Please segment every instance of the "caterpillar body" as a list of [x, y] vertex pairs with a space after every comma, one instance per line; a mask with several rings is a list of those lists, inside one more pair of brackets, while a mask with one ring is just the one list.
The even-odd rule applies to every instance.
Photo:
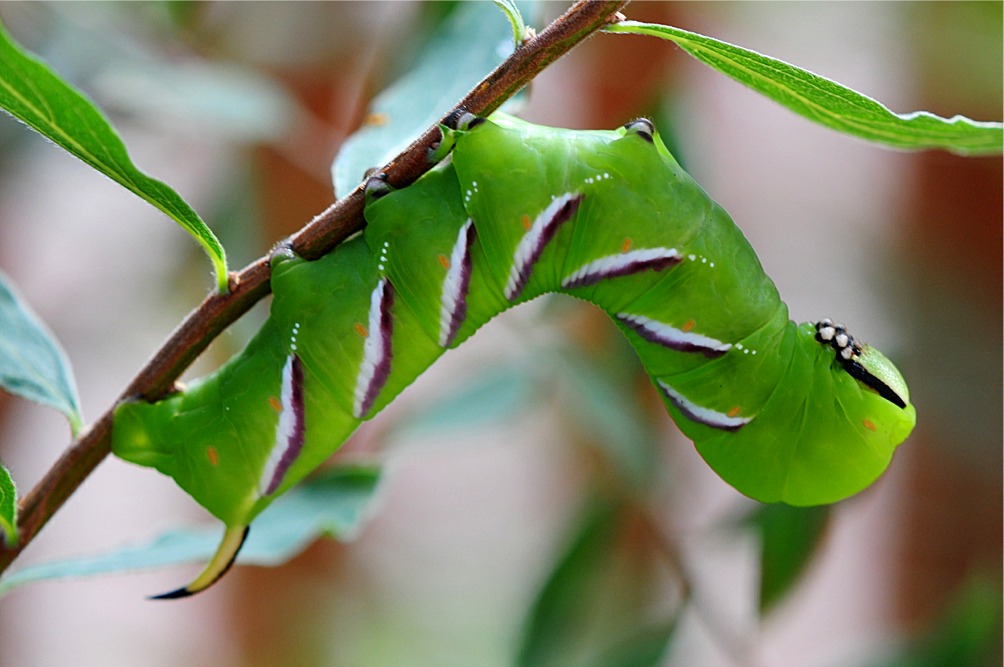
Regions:
[[307, 475], [448, 349], [459, 345], [499, 312], [547, 292], [562, 292], [594, 303], [606, 311], [632, 344], [675, 421], [708, 463], [728, 483], [757, 501], [809, 505], [835, 502], [862, 490], [881, 474], [916, 422], [905, 381], [890, 360], [829, 321], [796, 325], [746, 239], [724, 211], [679, 167], [647, 119], [610, 131], [578, 131], [541, 127], [498, 113], [487, 120], [456, 112], [444, 128], [442, 154], [452, 145], [452, 155], [408, 188], [391, 191], [377, 177], [368, 183], [367, 229], [318, 261], [305, 261], [286, 249], [273, 255], [271, 284], [274, 295], [269, 319], [245, 350], [207, 378], [158, 403], [127, 402], [116, 410], [112, 450], [123, 459], [158, 468], [228, 526], [224, 540], [209, 566], [189, 585], [160, 597], [188, 596], [216, 581], [234, 559], [252, 519], [275, 498]]

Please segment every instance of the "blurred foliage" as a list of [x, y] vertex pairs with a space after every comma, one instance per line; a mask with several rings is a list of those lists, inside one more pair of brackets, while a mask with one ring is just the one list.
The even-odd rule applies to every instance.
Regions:
[[578, 665], [645, 667], [660, 664], [674, 629], [678, 610], [665, 604], [668, 595], [657, 570], [661, 557], [656, 540], [652, 540], [643, 516], [627, 504], [614, 498], [597, 496], [590, 501], [582, 513], [569, 546], [558, 558], [553, 569], [541, 588], [527, 618], [516, 663], [520, 667], [570, 667]]
[[[264, 566], [276, 566], [287, 562], [319, 538], [328, 537], [348, 542], [358, 534], [376, 499], [381, 472], [377, 467], [334, 467], [318, 473], [267, 508], [256, 521], [237, 559], [237, 563]], [[214, 554], [219, 541], [218, 529], [183, 528], [169, 531], [144, 544], [126, 547], [106, 553], [37, 564], [16, 570], [0, 578], [0, 597], [23, 584], [47, 580], [137, 571], [193, 563], [204, 563]]]
[[74, 435], [83, 425], [83, 418], [72, 369], [63, 348], [22, 298], [18, 295], [6, 274], [0, 271], [0, 321], [3, 325], [0, 329], [0, 388], [28, 399], [57, 409], [67, 417]]
[[760, 543], [760, 571], [759, 604], [760, 613], [765, 614], [786, 597], [794, 587], [818, 550], [831, 513], [831, 506], [805, 507], [794, 507], [781, 504], [761, 505], [746, 519], [746, 523], [758, 536]]
[[805, 117], [840, 132], [897, 148], [917, 150], [939, 148], [967, 155], [995, 155], [1004, 151], [1004, 128], [1000, 122], [980, 122], [958, 115], [945, 119], [925, 111], [896, 114], [880, 103], [845, 86], [783, 61], [709, 37], [668, 26], [630, 21], [624, 21], [606, 28], [607, 32], [650, 35], [671, 41], [700, 61]]
[[[367, 170], [386, 164], [424, 131], [451, 110], [453, 105], [511, 53], [516, 46], [508, 39], [504, 17], [492, 3], [462, 3], [444, 19], [405, 74], [372, 100], [364, 125], [344, 143], [331, 168], [336, 196], [340, 197], [349, 193], [362, 179]], [[510, 3], [513, 11], [519, 3]]]
[[[634, 361], [622, 362], [627, 344], [565, 336], [559, 345], [549, 341], [528, 351], [520, 363], [492, 366], [454, 384], [450, 393], [391, 422], [373, 447], [379, 451], [390, 435], [485, 429], [543, 411], [568, 426], [564, 441], [543, 444], [581, 449], [593, 464], [582, 506], [567, 526], [564, 546], [551, 556], [538, 581], [526, 584], [533, 590], [514, 648], [520, 665], [583, 664], [610, 667], [676, 664], [672, 651], [685, 627], [676, 623], [687, 604], [686, 585], [666, 552], [689, 540], [659, 525], [644, 503], [665, 500], [665, 484], [678, 480], [659, 457], [666, 453], [643, 395], [646, 381]], [[210, 42], [205, 26], [222, 31], [227, 22], [212, 24], [214, 13], [232, 11], [221, 3], [167, 2], [161, 7], [134, 9], [158, 29], [121, 31], [114, 38], [134, 37], [161, 66], [131, 73], [120, 54], [106, 60], [120, 63], [97, 89], [117, 103], [116, 109], [157, 127], [158, 122], [218, 135], [239, 146], [281, 145], [292, 126], [305, 124], [304, 100], [284, 86], [273, 86], [267, 69], [237, 69], [209, 47], [192, 69], [171, 58], [174, 41]], [[430, 3], [423, 5], [404, 39], [394, 45], [387, 70], [422, 74], [405, 92], [386, 89], [414, 106], [408, 109], [372, 107], [369, 129], [391, 129], [398, 144], [436, 119], [489, 67], [491, 46], [509, 42], [505, 18], [492, 6], [472, 7], [465, 3]], [[376, 472], [356, 478], [350, 487], [326, 486], [324, 475], [278, 502], [255, 523], [243, 561], [264, 563], [283, 562], [323, 532], [340, 535], [360, 525], [376, 495]], [[888, 661], [871, 663], [872, 667], [979, 667], [1000, 662], [1001, 593], [995, 576], [966, 588], [942, 622]], [[745, 525], [759, 538], [759, 608], [767, 615], [794, 592], [821, 545], [832, 511], [757, 505]], [[59, 563], [16, 574], [37, 579], [204, 558], [215, 537], [195, 538], [186, 533], [88, 563]], [[245, 242], [262, 232], [247, 222], [255, 219], [251, 194], [273, 184], [252, 169], [237, 169], [221, 215], [239, 223], [232, 234]], [[936, 29], [961, 30], [980, 62], [991, 62], [1001, 46], [993, 40], [973, 39], [951, 3], [932, 3], [916, 11], [941, 13]], [[364, 168], [376, 165], [391, 150], [368, 140], [357, 142], [367, 151], [347, 167], [339, 193], [355, 184]], [[955, 69], [937, 74], [935, 85], [959, 86], [959, 94], [988, 99], [987, 90], [964, 86], [964, 76]], [[1000, 3], [965, 3], [986, 19], [971, 19], [980, 30], [1000, 19]], [[664, 136], [673, 135], [681, 153], [699, 150], [685, 133], [677, 136], [662, 117], [657, 121]], [[364, 588], [358, 599], [344, 603], [365, 615], [375, 603]], [[154, 14], [166, 8], [178, 34], [166, 34]], [[317, 610], [299, 609], [275, 623], [298, 624]], [[73, 45], [53, 29], [49, 43], [57, 54]], [[67, 50], [66, 69], [75, 72], [87, 60]], [[431, 632], [440, 619], [431, 614], [428, 628], [391, 628], [402, 633]], [[945, 62], [945, 54], [937, 49], [923, 50], [933, 67]], [[671, 116], [661, 92], [649, 93], [650, 103]], [[377, 616], [391, 627], [395, 600]], [[753, 601], [755, 588], [735, 590], [735, 595]], [[651, 9], [640, 3], [629, 8], [632, 15]], [[404, 578], [386, 583], [390, 589], [408, 585]], [[11, 141], [8, 127], [0, 127], [0, 141]], [[261, 634], [282, 636], [282, 625]], [[124, 93], [129, 90], [149, 90], [150, 96]], [[309, 586], [316, 587], [317, 572], [309, 573]], [[376, 646], [389, 640], [382, 636], [371, 639]], [[338, 159], [350, 160], [351, 146]], [[333, 630], [320, 622], [325, 638]], [[339, 66], [359, 66], [346, 58]], [[282, 195], [286, 206], [295, 197]]]
[[16, 524], [17, 509], [16, 504], [16, 488], [8, 470], [0, 464], [0, 544], [15, 545], [18, 539], [18, 532]]
[[210, 229], [189, 204], [172, 188], [165, 183], [149, 176], [135, 166], [118, 134], [98, 108], [79, 91], [52, 70], [43, 62], [25, 51], [11, 39], [4, 26], [0, 24], [0, 107], [54, 143], [159, 209], [185, 229], [204, 249], [212, 262], [216, 276], [217, 289], [223, 293], [227, 287], [227, 267], [224, 249]]
[[918, 638], [905, 646], [894, 656], [886, 660], [870, 663], [868, 667], [989, 667], [1001, 664], [1002, 652], [1001, 638], [1002, 616], [1001, 589], [999, 583], [992, 578], [976, 576], [963, 586], [942, 618]]

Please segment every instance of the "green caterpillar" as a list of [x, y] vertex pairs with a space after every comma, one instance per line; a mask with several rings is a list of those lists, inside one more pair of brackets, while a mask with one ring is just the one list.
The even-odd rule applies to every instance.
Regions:
[[577, 131], [540, 127], [498, 113], [488, 121], [457, 111], [448, 120], [439, 154], [453, 153], [410, 187], [392, 192], [378, 177], [368, 181], [367, 229], [318, 261], [305, 261], [286, 249], [273, 253], [271, 316], [246, 349], [209, 377], [156, 404], [129, 402], [117, 408], [112, 448], [119, 457], [163, 471], [228, 526], [222, 544], [207, 568], [190, 585], [159, 597], [184, 597], [207, 587], [227, 571], [254, 516], [320, 464], [365, 420], [373, 417], [447, 349], [459, 345], [498, 312], [547, 292], [563, 292], [603, 307], [631, 342], [676, 422], [715, 471], [739, 491], [760, 501], [808, 505], [834, 502], [862, 490], [885, 470], [896, 446], [908, 436], [916, 420], [904, 379], [887, 358], [828, 321], [796, 326], [742, 233], [678, 165], [646, 119], [612, 131]]

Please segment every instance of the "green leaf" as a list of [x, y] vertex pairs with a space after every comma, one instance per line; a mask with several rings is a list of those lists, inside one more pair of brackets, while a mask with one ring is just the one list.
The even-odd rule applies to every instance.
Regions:
[[[238, 563], [265, 566], [276, 566], [287, 562], [320, 537], [328, 535], [345, 542], [353, 539], [367, 517], [378, 488], [380, 470], [374, 467], [341, 467], [319, 474], [277, 500], [254, 521], [247, 540], [238, 557]], [[203, 563], [213, 555], [219, 539], [219, 530], [180, 529], [166, 533], [148, 543], [103, 554], [29, 566], [0, 579], [0, 596], [14, 588], [34, 581], [143, 570], [188, 563]]]
[[384, 165], [424, 131], [436, 123], [474, 86], [513, 51], [513, 45], [493, 6], [488, 3], [461, 3], [445, 20], [405, 75], [373, 99], [366, 124], [344, 142], [332, 168], [335, 191], [338, 196], [344, 196], [358, 184], [367, 170]]
[[644, 522], [632, 507], [615, 500], [597, 498], [592, 501], [580, 521], [570, 546], [558, 560], [541, 590], [526, 620], [516, 662], [517, 667], [573, 667], [581, 665], [647, 667], [660, 664], [675, 626], [677, 609], [667, 610], [666, 574], [662, 557]]
[[[625, 387], [631, 387], [635, 378], [630, 374], [638, 369], [638, 363], [633, 355], [627, 367], [619, 364], [600, 365], [587, 360], [580, 350], [564, 349], [552, 359], [559, 365], [555, 376], [565, 385], [561, 394], [562, 402], [567, 406], [577, 428], [598, 445], [627, 483], [634, 489], [644, 489], [657, 475], [658, 439], [649, 427], [649, 420], [630, 390], [625, 391]], [[541, 360], [543, 366], [547, 360]]]
[[664, 656], [667, 652], [669, 643], [676, 629], [678, 617], [674, 617], [665, 622], [641, 627], [629, 637], [613, 646], [596, 660], [592, 663], [593, 667], [655, 667], [665, 664]]
[[838, 83], [771, 57], [702, 35], [669, 26], [631, 21], [623, 21], [605, 28], [606, 32], [651, 35], [674, 42], [693, 57], [808, 119], [840, 132], [901, 149], [922, 149], [939, 148], [965, 155], [1000, 154], [1004, 148], [1004, 125], [998, 122], [979, 122], [957, 115], [947, 119], [922, 111], [905, 114], [894, 113], [878, 102]]
[[471, 376], [451, 393], [440, 397], [399, 420], [394, 426], [393, 434], [405, 433], [410, 434], [441, 433], [447, 429], [464, 427], [468, 428], [506, 421], [526, 409], [535, 391], [533, 378], [527, 370], [517, 367], [497, 367], [486, 369]]
[[227, 288], [227, 269], [224, 249], [211, 231], [192, 208], [168, 185], [143, 173], [133, 164], [123, 143], [102, 113], [80, 92], [63, 80], [46, 65], [19, 47], [0, 23], [0, 108], [162, 211], [177, 222], [203, 246], [214, 266], [219, 291], [225, 292]]
[[519, 8], [514, 0], [492, 0], [506, 15], [510, 22], [513, 32], [513, 42], [515, 46], [519, 46], [522, 42], [526, 35], [526, 26]]
[[18, 534], [16, 520], [17, 507], [16, 502], [16, 488], [8, 470], [0, 464], [0, 538], [0, 542], [9, 547], [16, 545], [18, 540]]
[[782, 504], [771, 504], [760, 507], [746, 522], [759, 534], [761, 542], [761, 561], [759, 605], [761, 615], [768, 613], [790, 592], [806, 569], [823, 537], [830, 513], [830, 506], [794, 507]]
[[71, 366], [58, 342], [25, 302], [18, 296], [6, 275], [0, 272], [0, 387], [27, 399], [56, 408], [68, 417], [74, 436], [78, 432], [83, 422]]

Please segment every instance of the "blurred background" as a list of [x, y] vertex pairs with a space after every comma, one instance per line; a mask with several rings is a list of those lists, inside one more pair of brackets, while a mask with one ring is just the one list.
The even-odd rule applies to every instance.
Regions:
[[[879, 483], [826, 514], [797, 515], [778, 552], [763, 553], [770, 516], [720, 481], [673, 426], [626, 345], [600, 312], [568, 299], [542, 299], [509, 312], [431, 370], [336, 455], [337, 462], [382, 462], [384, 474], [372, 514], [353, 541], [321, 540], [282, 568], [239, 567], [209, 594], [173, 604], [147, 602], [143, 596], [179, 586], [195, 568], [33, 584], [0, 599], [0, 666], [80, 665], [631, 665], [759, 666], [999, 665], [1002, 521], [1002, 159], [890, 151], [818, 128], [652, 38], [597, 35], [537, 78], [520, 114], [530, 120], [566, 127], [614, 127], [640, 114], [653, 116], [687, 170], [741, 225], [798, 321], [831, 316], [895, 359], [910, 384], [919, 424]], [[431, 33], [465, 3], [3, 3], [0, 17], [17, 40], [90, 95], [110, 117], [140, 168], [176, 187], [221, 237], [235, 269], [257, 258], [333, 201], [330, 168], [341, 142], [360, 125], [372, 97], [407, 70]], [[210, 267], [196, 245], [157, 211], [6, 117], [0, 120], [0, 266], [63, 343], [74, 367], [86, 417], [97, 418], [211, 284]], [[628, 5], [627, 16], [696, 30], [792, 62], [874, 97], [899, 113], [920, 109], [990, 121], [1002, 118], [1002, 4], [989, 2], [645, 3]], [[18, 561], [19, 566], [141, 543], [179, 525], [212, 522], [168, 478], [109, 458], [86, 482]], [[0, 394], [0, 454], [24, 494], [47, 470], [70, 438], [63, 418], [51, 410]], [[216, 342], [190, 373], [201, 375], [238, 350], [266, 315], [262, 304]], [[812, 556], [794, 583], [764, 600], [761, 561]], [[541, 28], [566, 5], [546, 2], [533, 24]]]

